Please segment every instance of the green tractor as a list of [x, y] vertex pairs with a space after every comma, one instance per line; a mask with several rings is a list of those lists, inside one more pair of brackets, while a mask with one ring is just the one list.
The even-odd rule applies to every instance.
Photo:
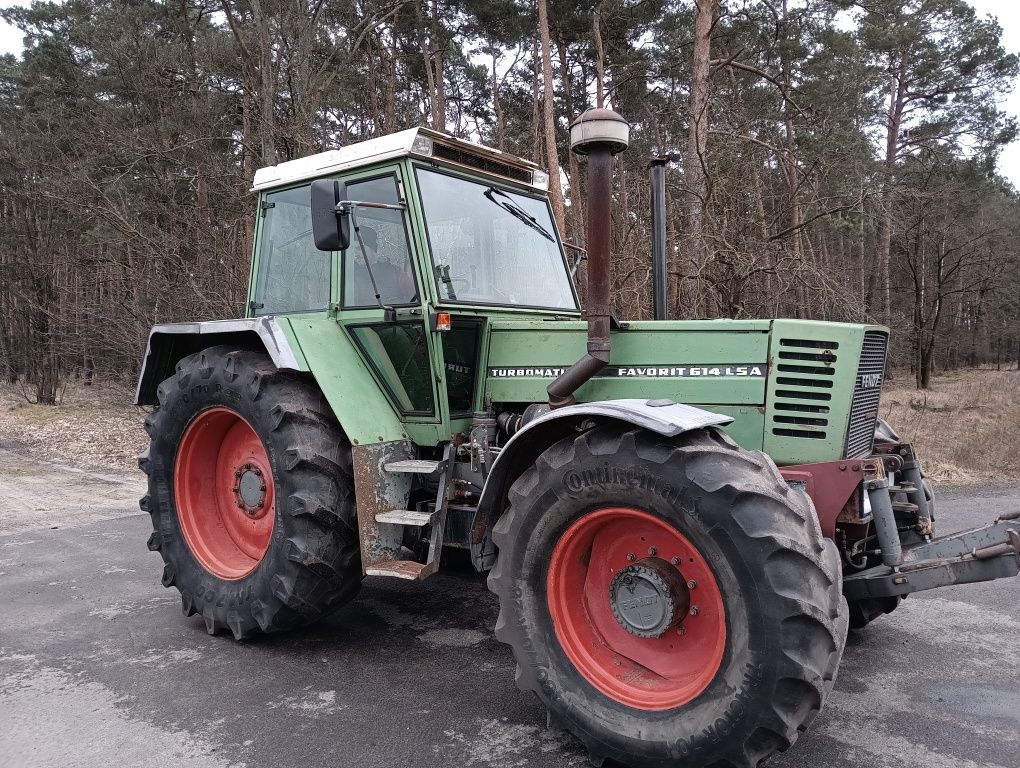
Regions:
[[[629, 125], [613, 112], [592, 109], [571, 125], [572, 150], [588, 157], [587, 255], [561, 242], [547, 201], [548, 176], [531, 162], [426, 129], [410, 130], [260, 170], [254, 180], [258, 208], [247, 318], [155, 326], [146, 351], [135, 402], [156, 407], [146, 421], [151, 446], [139, 461], [149, 485], [141, 505], [154, 523], [148, 546], [163, 556], [163, 585], [179, 589], [185, 615], [201, 614], [210, 633], [229, 631], [238, 640], [306, 625], [353, 599], [364, 576], [422, 580], [438, 571], [444, 552], [460, 551], [487, 580], [501, 607], [495, 635], [514, 649], [520, 686], [537, 694], [554, 724], [578, 736], [597, 766], [608, 760], [631, 766], [751, 766], [791, 745], [817, 715], [835, 680], [849, 625], [860, 627], [922, 589], [1017, 575], [1020, 562], [1019, 514], [979, 530], [933, 538], [933, 498], [913, 450], [877, 417], [889, 331], [879, 326], [789, 320], [619, 321], [610, 312], [609, 255], [613, 156], [628, 146]], [[573, 280], [577, 265], [587, 256], [586, 310], [582, 311]], [[656, 295], [663, 296], [663, 269], [657, 264]]]

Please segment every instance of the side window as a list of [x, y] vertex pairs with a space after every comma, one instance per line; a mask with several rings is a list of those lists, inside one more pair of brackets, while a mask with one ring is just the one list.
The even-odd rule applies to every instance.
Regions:
[[[360, 207], [355, 211], [364, 251], [353, 230], [350, 248], [343, 254], [343, 285], [342, 302], [344, 307], [371, 307], [377, 305], [372, 279], [383, 303], [387, 305], [400, 305], [417, 304], [419, 300], [411, 265], [404, 215], [401, 211]], [[391, 175], [347, 184], [348, 196], [353, 201], [395, 204], [399, 202], [395, 175]]]
[[331, 255], [316, 249], [311, 234], [309, 185], [267, 194], [263, 201], [262, 227], [259, 242], [259, 271], [256, 280], [254, 314], [263, 315], [322, 310], [328, 309], [330, 294]]
[[410, 323], [394, 323], [350, 327], [352, 335], [370, 361], [401, 411], [406, 414], [432, 414], [434, 410], [433, 392], [425, 325], [420, 322]]
[[477, 319], [454, 317], [450, 331], [441, 334], [443, 348], [448, 401], [451, 415], [469, 414], [472, 410], [477, 373], [477, 368], [482, 327], [482, 321]]

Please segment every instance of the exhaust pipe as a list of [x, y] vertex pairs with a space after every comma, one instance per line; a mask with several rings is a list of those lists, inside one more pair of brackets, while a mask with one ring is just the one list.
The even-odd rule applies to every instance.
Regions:
[[667, 320], [667, 248], [666, 225], [665, 174], [666, 167], [671, 160], [668, 156], [651, 159], [649, 167], [651, 190], [652, 258], [653, 298], [654, 320]]
[[610, 314], [610, 251], [613, 157], [629, 147], [629, 124], [617, 113], [604, 109], [589, 109], [570, 125], [571, 151], [588, 157], [587, 187], [588, 191], [587, 210], [588, 294], [586, 316], [588, 322], [587, 353], [547, 387], [550, 408], [554, 409], [574, 404], [576, 390], [602, 370], [610, 362]]

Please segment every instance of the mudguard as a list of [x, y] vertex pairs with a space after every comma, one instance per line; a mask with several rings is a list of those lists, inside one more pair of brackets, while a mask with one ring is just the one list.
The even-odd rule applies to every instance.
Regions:
[[495, 551], [491, 544], [491, 529], [503, 510], [509, 488], [524, 470], [531, 465], [546, 448], [569, 434], [585, 421], [614, 421], [632, 425], [670, 437], [710, 426], [725, 426], [734, 420], [730, 417], [668, 400], [621, 399], [617, 400], [582, 403], [554, 410], [530, 422], [514, 435], [501, 450], [489, 470], [472, 527], [472, 561], [478, 570], [487, 570], [494, 563]]
[[156, 404], [156, 389], [161, 381], [172, 373], [178, 361], [187, 355], [218, 344], [230, 344], [240, 348], [267, 352], [277, 368], [307, 371], [307, 365], [295, 353], [280, 323], [274, 316], [217, 321], [167, 324], [157, 325], [151, 329], [134, 400], [137, 405]]

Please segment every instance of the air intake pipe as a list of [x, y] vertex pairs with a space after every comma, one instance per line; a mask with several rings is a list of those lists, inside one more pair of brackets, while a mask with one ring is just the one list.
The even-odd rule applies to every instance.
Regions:
[[571, 151], [588, 157], [587, 186], [587, 239], [588, 267], [586, 316], [588, 324], [587, 353], [547, 387], [550, 408], [554, 409], [574, 404], [576, 390], [602, 370], [610, 362], [610, 251], [613, 157], [629, 147], [629, 124], [617, 113], [604, 109], [589, 109], [570, 125]]

